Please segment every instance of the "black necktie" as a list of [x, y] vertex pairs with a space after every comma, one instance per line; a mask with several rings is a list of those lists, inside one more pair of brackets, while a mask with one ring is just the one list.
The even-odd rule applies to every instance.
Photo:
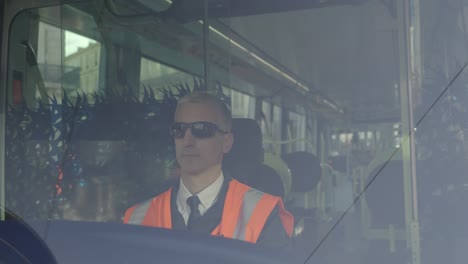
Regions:
[[190, 208], [190, 213], [187, 225], [188, 230], [191, 230], [192, 226], [194, 221], [201, 216], [200, 212], [198, 208], [200, 203], [198, 196], [192, 196], [188, 198], [186, 202]]

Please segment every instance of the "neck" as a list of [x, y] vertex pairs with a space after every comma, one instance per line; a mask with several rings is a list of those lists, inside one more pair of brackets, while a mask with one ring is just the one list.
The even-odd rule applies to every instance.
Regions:
[[221, 174], [221, 166], [216, 166], [200, 173], [181, 173], [181, 179], [186, 188], [190, 191], [191, 194], [195, 195], [202, 191], [218, 179]]

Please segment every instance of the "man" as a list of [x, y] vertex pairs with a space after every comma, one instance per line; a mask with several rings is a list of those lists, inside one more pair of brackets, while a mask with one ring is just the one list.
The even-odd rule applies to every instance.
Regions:
[[175, 140], [176, 156], [180, 169], [180, 178], [178, 184], [152, 199], [132, 207], [125, 212], [124, 223], [136, 224], [171, 229], [179, 229], [236, 239], [277, 248], [288, 247], [293, 227], [293, 217], [284, 207], [281, 198], [269, 195], [249, 187], [223, 174], [221, 166], [224, 154], [230, 151], [234, 140], [231, 132], [231, 113], [224, 103], [215, 96], [204, 92], [195, 92], [183, 97], [178, 103], [173, 124], [170, 131]]

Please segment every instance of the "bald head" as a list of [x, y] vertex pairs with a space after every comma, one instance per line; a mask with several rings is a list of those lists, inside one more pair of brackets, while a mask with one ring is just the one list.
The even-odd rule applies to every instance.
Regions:
[[202, 104], [209, 105], [213, 110], [217, 112], [218, 116], [218, 125], [222, 130], [227, 131], [231, 131], [232, 125], [232, 116], [230, 111], [223, 101], [222, 101], [216, 96], [212, 94], [208, 93], [204, 91], [196, 91], [182, 97], [178, 102], [176, 113], [182, 104], [189, 103]]

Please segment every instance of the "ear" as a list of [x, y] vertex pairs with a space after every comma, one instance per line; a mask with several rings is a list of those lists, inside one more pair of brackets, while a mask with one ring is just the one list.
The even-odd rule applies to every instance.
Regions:
[[228, 133], [222, 136], [224, 136], [223, 148], [223, 152], [225, 153], [228, 153], [231, 149], [234, 142], [234, 135], [232, 133]]

